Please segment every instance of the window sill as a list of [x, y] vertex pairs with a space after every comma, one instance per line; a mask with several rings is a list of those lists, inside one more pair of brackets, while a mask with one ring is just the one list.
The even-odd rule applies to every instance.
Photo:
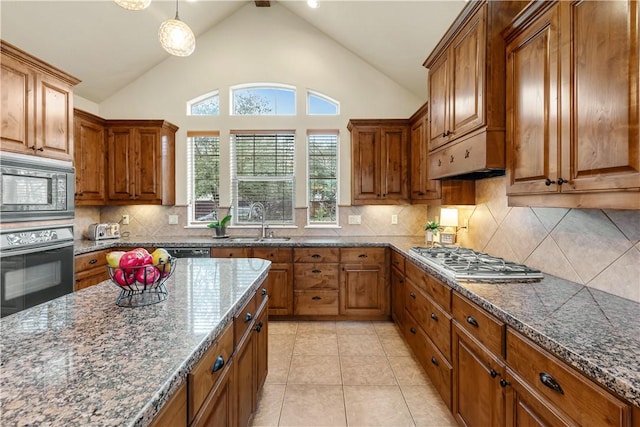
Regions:
[[311, 225], [307, 225], [303, 227], [306, 229], [341, 229], [342, 227], [336, 224], [329, 224], [323, 225], [317, 224], [313, 224]]

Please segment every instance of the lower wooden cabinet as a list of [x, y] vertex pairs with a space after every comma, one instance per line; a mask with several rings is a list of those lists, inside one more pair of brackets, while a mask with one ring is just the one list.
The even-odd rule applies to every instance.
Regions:
[[153, 420], [150, 425], [150, 427], [187, 427], [187, 388], [186, 383], [183, 383], [178, 390], [163, 407], [157, 416]]
[[213, 390], [209, 395], [203, 405], [203, 410], [199, 412], [197, 416], [190, 425], [194, 427], [219, 427], [235, 426], [235, 413], [234, 406], [235, 396], [233, 386], [233, 380], [234, 364], [232, 360], [222, 371], [219, 381]]
[[235, 363], [234, 375], [235, 391], [235, 406], [237, 418], [237, 425], [243, 427], [248, 426], [256, 406], [256, 391], [257, 387], [255, 361], [257, 360], [255, 345], [254, 334], [248, 333], [240, 344], [234, 357]]
[[389, 285], [387, 279], [387, 273], [388, 265], [385, 248], [341, 248], [340, 253], [340, 311], [341, 315], [379, 316], [382, 318], [390, 316], [390, 301]]
[[74, 291], [76, 291], [92, 286], [110, 278], [107, 269], [106, 255], [114, 249], [109, 249], [107, 250], [101, 250], [83, 254], [76, 255], [74, 258], [75, 279], [74, 287]]
[[390, 274], [391, 300], [391, 310], [392, 318], [401, 328], [404, 323], [404, 300], [405, 278], [404, 273], [397, 268], [393, 267]]
[[254, 329], [255, 333], [256, 363], [256, 393], [264, 386], [268, 372], [268, 344], [269, 340], [268, 333], [268, 311], [265, 308], [256, 320]]

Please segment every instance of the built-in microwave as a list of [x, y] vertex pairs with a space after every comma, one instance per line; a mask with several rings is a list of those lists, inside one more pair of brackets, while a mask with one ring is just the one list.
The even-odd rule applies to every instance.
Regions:
[[3, 152], [0, 161], [0, 222], [15, 222], [58, 219], [69, 219], [74, 217], [74, 197], [75, 179], [74, 168], [69, 164], [49, 159], [17, 157], [8, 157]]

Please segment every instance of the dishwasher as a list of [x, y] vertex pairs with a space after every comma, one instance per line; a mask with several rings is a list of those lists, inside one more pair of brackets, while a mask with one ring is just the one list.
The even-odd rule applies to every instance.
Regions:
[[164, 247], [172, 257], [179, 258], [210, 258], [210, 248], [206, 248], [174, 247]]

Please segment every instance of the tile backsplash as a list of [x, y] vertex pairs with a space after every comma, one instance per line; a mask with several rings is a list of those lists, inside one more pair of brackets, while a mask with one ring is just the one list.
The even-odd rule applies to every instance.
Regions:
[[[640, 303], [640, 211], [550, 208], [508, 207], [505, 189], [506, 182], [504, 176], [476, 181], [476, 206], [458, 206], [460, 224], [469, 219], [469, 231], [459, 230], [458, 244], [513, 261], [520, 262], [554, 275], [635, 301]], [[432, 220], [440, 214], [440, 207], [419, 205], [398, 205], [394, 206], [343, 206], [339, 208], [340, 228], [306, 228], [306, 209], [296, 209], [296, 228], [273, 229], [276, 235], [303, 236], [424, 235], [423, 226], [427, 219]], [[83, 238], [89, 224], [96, 222], [118, 222], [124, 213], [130, 215], [130, 225], [121, 225], [121, 231], [132, 236], [210, 236], [214, 231], [204, 228], [186, 228], [187, 209], [183, 206], [142, 206], [77, 207], [75, 224], [76, 238]], [[258, 229], [230, 228], [229, 233], [235, 235], [255, 235]], [[361, 215], [361, 225], [348, 225], [349, 215]], [[168, 215], [178, 215], [178, 225], [168, 225]], [[391, 215], [398, 215], [398, 224], [391, 224]]]

